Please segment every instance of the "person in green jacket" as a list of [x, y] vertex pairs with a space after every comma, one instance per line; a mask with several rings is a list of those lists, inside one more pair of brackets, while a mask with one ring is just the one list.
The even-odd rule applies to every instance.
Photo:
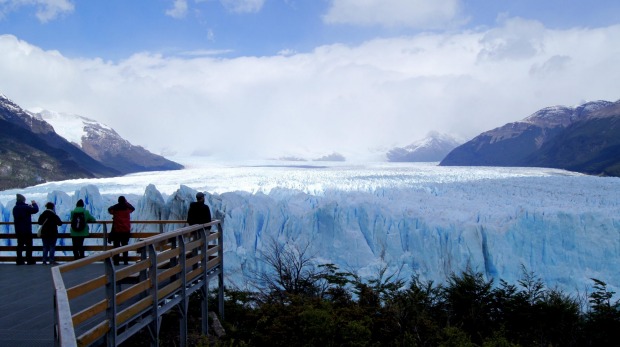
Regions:
[[84, 201], [81, 199], [76, 202], [76, 208], [72, 210], [70, 215], [71, 225], [70, 233], [72, 240], [72, 245], [74, 260], [77, 260], [85, 257], [85, 253], [84, 242], [85, 238], [89, 236], [89, 229], [88, 222], [95, 222], [96, 220], [84, 207]]

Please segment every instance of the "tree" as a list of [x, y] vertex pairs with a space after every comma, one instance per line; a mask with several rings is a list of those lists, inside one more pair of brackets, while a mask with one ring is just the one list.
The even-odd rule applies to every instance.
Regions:
[[449, 277], [447, 286], [443, 290], [443, 295], [447, 309], [448, 319], [448, 326], [454, 326], [459, 328], [467, 335], [471, 337], [472, 341], [477, 344], [481, 344], [486, 337], [491, 336], [492, 332], [497, 330], [498, 326], [494, 324], [492, 313], [493, 291], [492, 293], [493, 281], [485, 281], [481, 272], [475, 273], [469, 268], [460, 275], [453, 274]]
[[272, 240], [261, 254], [261, 260], [267, 264], [267, 269], [257, 274], [255, 282], [260, 292], [266, 294], [266, 299], [284, 301], [291, 295], [301, 295], [307, 297], [322, 297], [328, 289], [329, 285], [325, 278], [329, 275], [329, 268], [319, 268], [316, 263], [314, 257], [309, 253], [310, 242], [303, 245], [289, 244], [281, 244], [274, 240]]
[[594, 292], [590, 294], [589, 299], [591, 309], [586, 316], [587, 322], [586, 326], [589, 343], [592, 346], [610, 346], [620, 341], [620, 300], [612, 301], [612, 297], [616, 293], [607, 289], [607, 284], [600, 280], [593, 278], [594, 286]]

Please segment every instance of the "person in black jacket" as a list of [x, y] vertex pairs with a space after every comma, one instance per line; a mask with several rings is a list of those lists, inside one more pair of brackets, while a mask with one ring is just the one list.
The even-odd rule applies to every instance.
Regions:
[[43, 265], [57, 265], [55, 258], [55, 247], [58, 235], [58, 226], [62, 226], [62, 221], [55, 212], [55, 205], [51, 201], [45, 204], [46, 210], [42, 212], [38, 219], [38, 224], [41, 225], [41, 235], [43, 246]]
[[[197, 192], [196, 197], [197, 201], [191, 203], [188, 211], [187, 220], [188, 225], [203, 224], [208, 223], [212, 221], [211, 214], [209, 206], [205, 204], [205, 195], [201, 192]], [[210, 226], [206, 228], [210, 231]]]
[[39, 207], [33, 199], [30, 205], [26, 204], [26, 198], [20, 194], [16, 194], [16, 204], [12, 211], [14, 219], [14, 226], [17, 239], [17, 255], [16, 264], [21, 265], [25, 264], [22, 252], [25, 252], [25, 260], [29, 266], [36, 263], [32, 258], [32, 252], [33, 240], [31, 215], [38, 213]]

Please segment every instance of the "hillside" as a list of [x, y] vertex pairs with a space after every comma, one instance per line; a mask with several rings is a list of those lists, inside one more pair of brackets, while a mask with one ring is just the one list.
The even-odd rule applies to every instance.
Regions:
[[182, 165], [150, 152], [142, 147], [133, 145], [122, 137], [112, 128], [96, 121], [82, 116], [44, 110], [36, 113], [36, 115], [52, 125], [57, 133], [80, 148], [91, 157], [124, 174], [147, 171], [174, 170], [183, 169]]
[[72, 142], [57, 133], [54, 127], [37, 114], [26, 111], [0, 93], [0, 190], [26, 187], [46, 182], [79, 178], [110, 177], [137, 172], [182, 169], [181, 165], [149, 152], [140, 146], [134, 146], [119, 136], [113, 129], [100, 125], [94, 121], [80, 122], [84, 135], [82, 143]]
[[119, 171], [109, 167], [92, 158], [57, 134], [49, 124], [34, 117], [6, 98], [0, 95], [0, 189], [5, 189], [29, 186], [49, 181], [77, 178], [105, 177], [119, 175]]
[[596, 101], [586, 103], [577, 107], [556, 106], [545, 108], [518, 122], [510, 123], [481, 134], [450, 152], [439, 165], [445, 166], [499, 166], [550, 167], [597, 175], [619, 176], [620, 172], [620, 129], [618, 125], [620, 118], [620, 102]]

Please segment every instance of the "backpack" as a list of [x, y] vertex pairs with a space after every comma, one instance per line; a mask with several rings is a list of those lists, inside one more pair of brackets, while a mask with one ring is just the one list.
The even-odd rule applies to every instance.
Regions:
[[75, 231], [81, 231], [85, 229], [86, 225], [86, 220], [84, 212], [74, 212], [72, 216], [71, 223], [71, 228]]

